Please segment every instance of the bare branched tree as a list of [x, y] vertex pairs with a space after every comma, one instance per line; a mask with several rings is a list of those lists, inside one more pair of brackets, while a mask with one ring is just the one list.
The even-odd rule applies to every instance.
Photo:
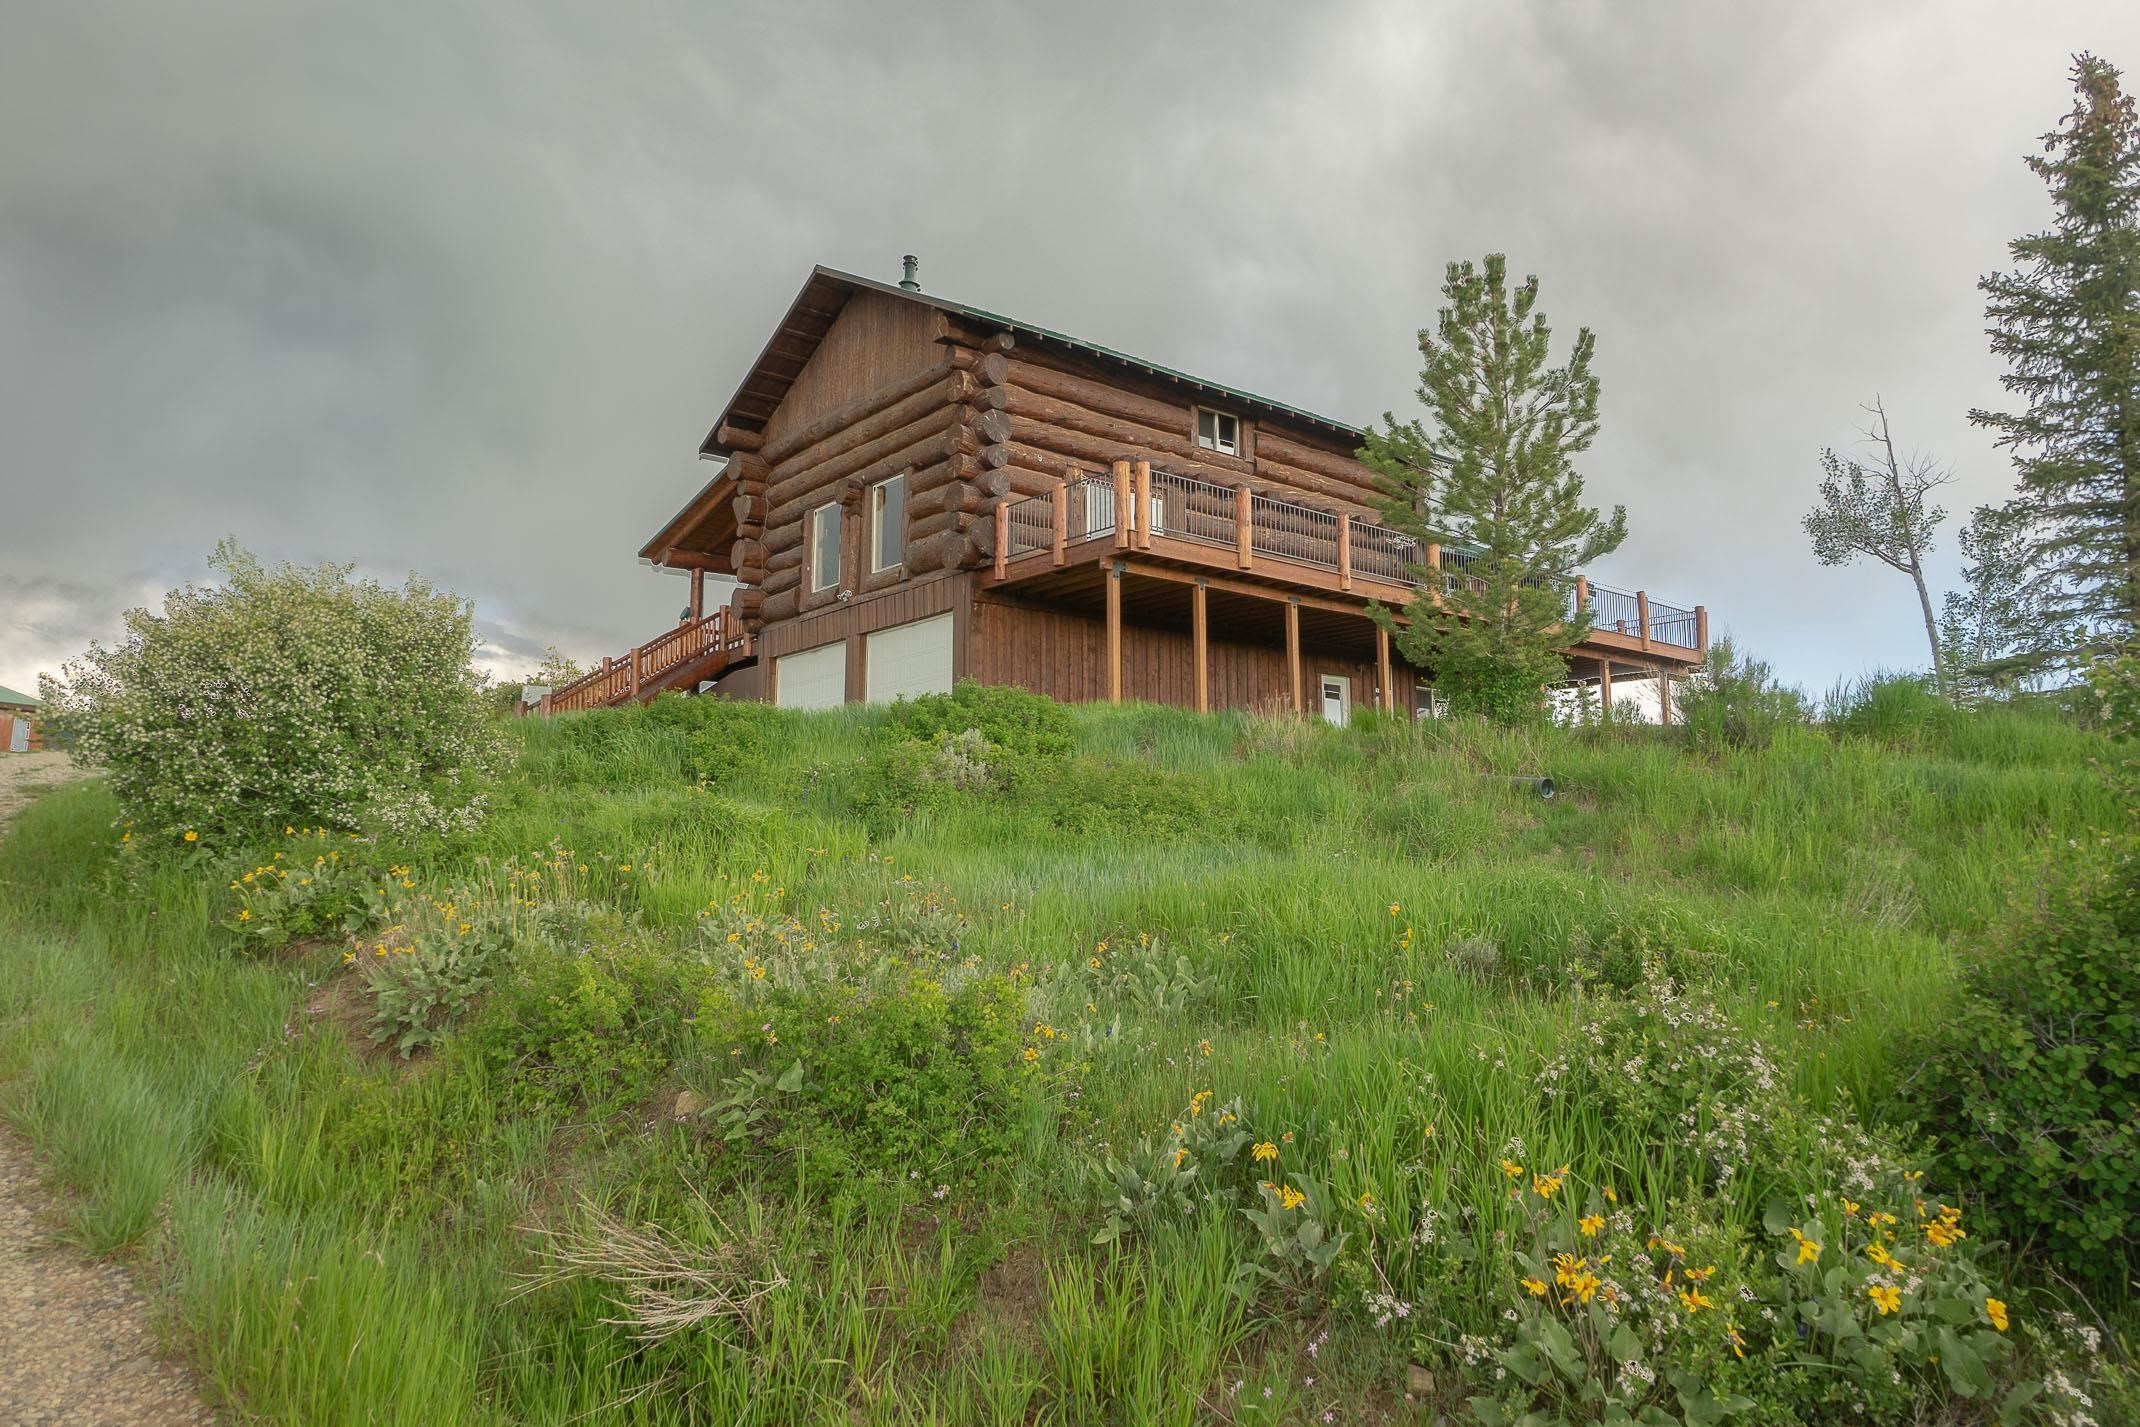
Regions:
[[1831, 448], [1821, 452], [1823, 472], [1819, 505], [1801, 520], [1812, 541], [1814, 552], [1823, 565], [1848, 565], [1861, 556], [1873, 558], [1911, 577], [1919, 600], [1931, 655], [1934, 680], [1943, 692], [1949, 688], [1937, 622], [1923, 572], [1924, 557], [1931, 552], [1933, 533], [1947, 512], [1927, 502], [1928, 493], [1954, 479], [1952, 470], [1920, 455], [1898, 456], [1883, 402], [1878, 398], [1863, 408], [1874, 419], [1861, 433], [1874, 454], [1870, 465], [1842, 457]]

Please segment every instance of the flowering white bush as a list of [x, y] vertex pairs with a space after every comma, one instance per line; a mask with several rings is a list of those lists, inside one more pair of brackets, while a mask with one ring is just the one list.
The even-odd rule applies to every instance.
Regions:
[[104, 767], [139, 843], [148, 837], [251, 832], [291, 823], [423, 833], [473, 821], [481, 812], [476, 779], [502, 756], [503, 743], [481, 703], [482, 680], [471, 668], [471, 607], [413, 576], [399, 590], [352, 577], [350, 566], [266, 567], [226, 539], [210, 561], [227, 583], [179, 590], [167, 596], [161, 614], [138, 608], [126, 616], [126, 636], [112, 647], [96, 645], [42, 685], [56, 728], [86, 762]]

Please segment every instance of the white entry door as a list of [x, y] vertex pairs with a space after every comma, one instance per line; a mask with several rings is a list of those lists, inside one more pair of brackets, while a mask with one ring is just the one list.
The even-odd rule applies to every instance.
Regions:
[[778, 658], [774, 666], [774, 701], [779, 708], [816, 709], [839, 707], [845, 700], [846, 646], [844, 640]]
[[953, 619], [946, 613], [868, 634], [866, 645], [866, 698], [871, 702], [888, 702], [903, 696], [953, 691]]
[[1341, 728], [1349, 723], [1351, 696], [1349, 676], [1325, 675], [1319, 677], [1322, 717]]

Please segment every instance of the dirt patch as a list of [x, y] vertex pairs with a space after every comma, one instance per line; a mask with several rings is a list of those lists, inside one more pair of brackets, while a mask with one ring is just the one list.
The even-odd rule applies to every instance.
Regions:
[[1047, 1314], [1046, 1265], [1039, 1248], [1029, 1241], [1010, 1244], [1003, 1257], [982, 1273], [977, 1288], [976, 1314], [986, 1316], [992, 1328], [1026, 1344], [1037, 1343]]
[[0, 753], [0, 836], [14, 814], [41, 792], [82, 775], [67, 754], [56, 752]]
[[305, 1023], [311, 1027], [339, 1033], [355, 1055], [369, 1064], [397, 1057], [390, 1044], [376, 1041], [371, 1034], [373, 1004], [365, 992], [362, 977], [352, 971], [330, 976], [314, 989], [304, 1008]]

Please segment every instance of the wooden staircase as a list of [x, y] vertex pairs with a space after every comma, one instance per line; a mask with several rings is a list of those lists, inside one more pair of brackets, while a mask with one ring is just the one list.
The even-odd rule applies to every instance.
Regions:
[[557, 689], [524, 711], [545, 715], [649, 701], [662, 692], [689, 688], [752, 656], [751, 638], [729, 608], [723, 607], [695, 621], [689, 621], [633, 649], [621, 659], [605, 658], [600, 668], [574, 682]]

